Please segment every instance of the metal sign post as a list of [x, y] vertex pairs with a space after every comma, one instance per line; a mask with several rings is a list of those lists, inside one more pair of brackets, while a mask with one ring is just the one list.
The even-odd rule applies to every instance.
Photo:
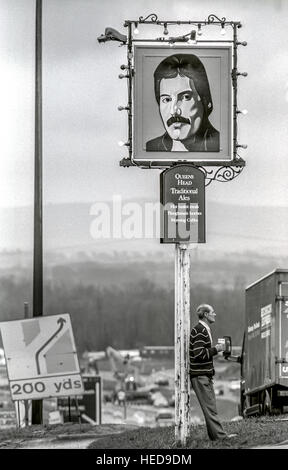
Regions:
[[124, 421], [126, 421], [127, 417], [127, 408], [126, 395], [124, 400], [123, 407], [123, 413]]
[[[33, 260], [33, 317], [43, 316], [43, 250], [42, 227], [42, 136], [42, 0], [36, 0], [36, 7], [35, 56], [35, 147], [34, 190], [34, 237]], [[42, 424], [43, 418], [43, 404], [42, 400], [32, 400], [32, 424]]]
[[184, 244], [176, 244], [175, 247], [175, 439], [177, 444], [186, 445], [189, 432], [190, 399], [189, 376], [189, 347], [190, 325], [190, 259], [189, 246]]
[[[25, 421], [25, 426], [29, 426], [29, 407], [31, 403], [32, 402], [28, 400], [24, 400], [25, 414], [24, 423]], [[24, 318], [27, 319], [29, 318], [29, 305], [26, 301], [24, 304]]]

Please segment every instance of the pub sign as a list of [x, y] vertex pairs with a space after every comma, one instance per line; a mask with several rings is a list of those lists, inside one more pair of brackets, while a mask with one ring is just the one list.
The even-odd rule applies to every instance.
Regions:
[[175, 165], [161, 173], [160, 178], [161, 225], [160, 226], [161, 233], [160, 238], [160, 243], [205, 243], [205, 176], [202, 171], [190, 164], [184, 165]]

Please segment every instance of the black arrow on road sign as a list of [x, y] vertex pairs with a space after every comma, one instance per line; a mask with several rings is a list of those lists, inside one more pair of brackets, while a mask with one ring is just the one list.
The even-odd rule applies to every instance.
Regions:
[[58, 323], [60, 324], [59, 328], [57, 330], [42, 346], [36, 353], [36, 362], [37, 372], [39, 376], [41, 374], [39, 362], [39, 356], [40, 354], [45, 348], [57, 335], [63, 328], [64, 327], [64, 323], [66, 323], [66, 321], [64, 318], [60, 317], [57, 322]]

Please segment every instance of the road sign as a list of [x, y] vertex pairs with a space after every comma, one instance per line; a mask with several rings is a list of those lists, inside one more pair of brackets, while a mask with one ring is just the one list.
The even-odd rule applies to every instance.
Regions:
[[0, 323], [0, 327], [5, 354], [12, 401], [27, 399], [38, 399], [64, 396], [81, 395], [84, 391], [70, 318], [69, 314], [46, 316]]
[[205, 177], [203, 172], [190, 164], [184, 165], [185, 164], [171, 167], [160, 174], [160, 183], [161, 219], [161, 243], [205, 243]]

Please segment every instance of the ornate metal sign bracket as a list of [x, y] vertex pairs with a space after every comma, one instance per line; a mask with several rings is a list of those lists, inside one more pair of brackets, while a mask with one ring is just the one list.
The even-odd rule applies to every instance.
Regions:
[[[124, 27], [127, 28], [127, 36], [120, 33], [112, 28], [105, 28], [105, 34], [97, 38], [100, 43], [112, 40], [127, 46], [127, 64], [121, 65], [121, 70], [125, 71], [125, 74], [119, 74], [120, 79], [127, 79], [128, 89], [128, 102], [126, 106], [118, 106], [119, 111], [126, 110], [128, 119], [128, 134], [127, 142], [123, 143], [130, 155], [120, 161], [120, 166], [125, 167], [135, 166], [144, 169], [164, 169], [176, 164], [186, 163], [185, 159], [174, 162], [167, 159], [164, 161], [151, 161], [147, 160], [135, 161], [133, 158], [133, 134], [132, 130], [133, 106], [133, 80], [134, 74], [133, 51], [133, 43], [138, 42], [149, 43], [154, 42], [169, 45], [173, 45], [179, 43], [187, 43], [192, 40], [195, 43], [232, 43], [233, 55], [233, 64], [231, 72], [233, 103], [232, 117], [233, 139], [232, 145], [233, 157], [231, 161], [215, 162], [212, 161], [194, 162], [188, 161], [205, 173], [207, 187], [212, 181], [227, 182], [233, 180], [242, 172], [246, 162], [238, 154], [238, 148], [247, 148], [247, 145], [239, 145], [237, 139], [237, 116], [243, 112], [238, 110], [237, 101], [237, 89], [239, 76], [247, 76], [247, 72], [239, 73], [237, 66], [237, 50], [239, 45], [246, 46], [247, 42], [239, 42], [237, 38], [237, 30], [243, 25], [238, 21], [229, 21], [224, 17], [220, 18], [214, 14], [209, 14], [206, 20], [187, 20], [183, 21], [175, 20], [160, 20], [154, 12], [145, 17], [141, 16], [136, 20], [125, 20]], [[225, 32], [226, 27], [232, 28], [233, 32], [233, 39], [208, 40], [202, 39], [202, 30], [207, 27], [221, 27], [221, 35]], [[140, 39], [137, 36], [139, 25], [156, 25], [164, 28], [161, 37]], [[180, 25], [187, 25], [196, 28], [181, 36], [173, 37], [168, 37], [169, 33], [168, 28], [169, 25], [175, 26]]]
[[[185, 162], [186, 163], [200, 169], [204, 173], [205, 177], [205, 186], [210, 185], [212, 181], [225, 182], [231, 181], [235, 178], [240, 175], [243, 170], [245, 166], [245, 162], [242, 158], [238, 158], [230, 162], [219, 167], [212, 166], [213, 164], [208, 166], [198, 165], [192, 162]], [[130, 160], [130, 158], [125, 158], [120, 161], [120, 166], [124, 167], [137, 166], [143, 169], [160, 169], [162, 170], [168, 167], [166, 161], [164, 165], [159, 162], [148, 162], [148, 160], [144, 166], [143, 163], [139, 164]], [[181, 164], [185, 161], [180, 161], [178, 162], [173, 162], [171, 166]]]
[[235, 166], [225, 166], [213, 168], [212, 169], [204, 167], [200, 167], [200, 169], [204, 172], [205, 176], [205, 186], [206, 186], [210, 185], [212, 181], [227, 182], [228, 182], [240, 175], [240, 174], [243, 170], [245, 165], [241, 164], [237, 165], [235, 162]]

